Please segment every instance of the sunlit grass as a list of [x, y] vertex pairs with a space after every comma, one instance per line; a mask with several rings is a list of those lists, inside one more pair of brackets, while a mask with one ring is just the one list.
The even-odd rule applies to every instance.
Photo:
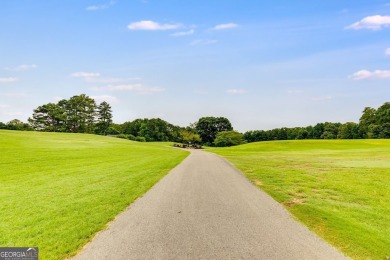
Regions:
[[390, 256], [390, 140], [344, 140], [326, 141], [286, 141], [254, 143], [230, 148], [214, 148], [210, 150], [225, 157], [237, 167], [256, 185], [282, 204], [309, 228], [354, 259], [383, 259]]
[[73, 255], [112, 219], [132, 202], [144, 193], [186, 157], [188, 153], [175, 149], [169, 148], [167, 144], [158, 144], [140, 143], [109, 137], [91, 135], [8, 131], [0, 131], [0, 247], [15, 246], [39, 247], [41, 259], [62, 259]]

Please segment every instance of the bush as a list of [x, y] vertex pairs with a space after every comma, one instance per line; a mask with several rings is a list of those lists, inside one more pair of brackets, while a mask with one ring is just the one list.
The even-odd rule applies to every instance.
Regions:
[[225, 132], [220, 132], [218, 133], [214, 142], [214, 145], [217, 147], [225, 147], [239, 145], [243, 143], [244, 143], [242, 134], [235, 131], [223, 131]]
[[146, 141], [145, 137], [137, 136], [136, 138], [135, 136], [135, 141], [142, 142], [146, 142]]
[[118, 134], [120, 135], [116, 135], [117, 138], [126, 139], [128, 139], [128, 135], [122, 134]]
[[132, 141], [136, 141], [136, 137], [134, 135], [130, 134], [128, 136], [127, 134], [127, 139], [131, 140]]

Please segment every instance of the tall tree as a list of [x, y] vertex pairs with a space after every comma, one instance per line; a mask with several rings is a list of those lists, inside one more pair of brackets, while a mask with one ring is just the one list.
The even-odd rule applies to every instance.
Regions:
[[223, 117], [203, 117], [198, 120], [199, 121], [195, 124], [196, 126], [195, 127], [202, 140], [203, 143], [208, 144], [213, 144], [214, 141], [216, 137], [217, 133], [224, 131], [230, 131], [234, 130], [230, 122], [227, 118]]
[[66, 110], [58, 104], [50, 103], [40, 106], [33, 110], [32, 118], [27, 119], [34, 129], [35, 130], [40, 131], [57, 132], [65, 130]]
[[363, 111], [363, 113], [359, 121], [359, 127], [362, 134], [364, 138], [367, 138], [368, 137], [369, 127], [371, 125], [376, 125], [377, 121], [376, 114], [377, 111], [373, 108], [370, 107], [366, 107]]
[[377, 123], [379, 123], [381, 125], [388, 123], [390, 123], [390, 102], [387, 102], [385, 103], [377, 109], [376, 113]]
[[95, 100], [91, 98], [84, 94], [79, 95], [71, 97], [66, 104], [67, 118], [67, 126], [70, 131], [76, 133], [78, 132], [83, 133], [91, 133], [93, 132], [96, 113], [95, 114], [96, 105]]
[[112, 109], [110, 105], [106, 102], [105, 101], [101, 103], [100, 104], [97, 108], [97, 117], [98, 121], [96, 125], [96, 130], [98, 134], [107, 135], [109, 128], [112, 122]]

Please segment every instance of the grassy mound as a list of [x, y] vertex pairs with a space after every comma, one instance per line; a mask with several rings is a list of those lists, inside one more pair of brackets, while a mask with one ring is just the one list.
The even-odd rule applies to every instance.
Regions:
[[225, 157], [244, 173], [253, 183], [268, 193], [276, 200], [281, 203], [301, 221], [312, 230], [351, 257], [357, 259], [383, 259], [390, 256], [389, 246], [390, 240], [390, 140], [336, 140], [332, 141], [318, 140], [308, 140], [304, 141], [282, 141], [253, 143], [229, 148], [214, 148], [209, 150]]
[[135, 142], [108, 137], [80, 134], [48, 133], [8, 131], [0, 131], [0, 247], [11, 246], [38, 246], [40, 251], [40, 259], [60, 259], [72, 256], [112, 219], [132, 202], [144, 193], [186, 157], [188, 153], [161, 145]]

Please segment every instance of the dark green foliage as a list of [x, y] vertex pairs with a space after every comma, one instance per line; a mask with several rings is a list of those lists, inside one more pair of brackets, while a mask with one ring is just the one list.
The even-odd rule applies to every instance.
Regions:
[[135, 137], [135, 141], [142, 142], [146, 142], [146, 141], [145, 137], [140, 136], [136, 136], [138, 137]]
[[389, 127], [390, 121], [390, 102], [386, 102], [376, 110], [374, 108], [366, 107], [363, 112], [363, 114], [359, 122], [360, 134], [365, 138], [390, 138], [390, 131]]
[[84, 94], [80, 95], [71, 97], [66, 103], [66, 120], [67, 130], [74, 133], [92, 133], [94, 129], [95, 118], [96, 114], [96, 104], [94, 100]]
[[264, 131], [264, 130], [247, 131], [244, 135], [244, 139], [248, 142], [266, 141], [275, 140], [285, 140], [308, 139], [348, 139], [377, 138], [390, 138], [390, 102], [386, 102], [380, 107], [377, 110], [369, 107], [365, 108], [358, 124], [350, 122], [344, 124], [327, 122], [323, 123], [319, 123], [314, 126], [290, 128], [283, 128]]
[[224, 131], [218, 133], [215, 139], [214, 144], [217, 147], [226, 147], [238, 145], [244, 143], [243, 136], [241, 133], [234, 131]]
[[124, 139], [128, 139], [128, 135], [124, 134], [119, 134], [115, 136], [118, 138]]
[[227, 131], [231, 131], [234, 129], [233, 128], [230, 122], [227, 118], [221, 117], [203, 117], [199, 119], [197, 123], [195, 123], [195, 128], [197, 132], [200, 136], [204, 144], [213, 144], [214, 141], [216, 137], [219, 132]]
[[386, 123], [390, 123], [390, 102], [387, 102], [382, 105], [382, 106], [377, 109], [376, 114], [376, 122], [382, 125]]
[[107, 131], [107, 135], [118, 135], [120, 133], [118, 129], [117, 131], [117, 127], [113, 126], [110, 126]]
[[27, 131], [31, 131], [33, 130], [31, 126], [28, 124], [21, 121], [17, 119], [13, 119], [6, 124], [4, 129], [12, 130]]
[[390, 123], [385, 123], [383, 125], [382, 123], [381, 135], [380, 133], [380, 138], [390, 138]]
[[112, 124], [112, 111], [111, 107], [108, 103], [104, 101], [97, 107], [97, 111], [98, 121], [96, 124], [96, 130], [95, 130], [97, 134], [106, 135], [109, 133], [109, 129], [111, 124]]
[[128, 136], [127, 134], [127, 139], [131, 140], [132, 141], [136, 141], [136, 137], [133, 135], [129, 134]]
[[372, 108], [368, 107], [366, 107], [363, 111], [363, 113], [359, 121], [359, 127], [365, 138], [369, 137], [368, 136], [368, 134], [369, 126], [375, 124], [376, 122], [376, 110]]
[[61, 132], [66, 131], [66, 122], [67, 118], [66, 113], [66, 107], [67, 100], [61, 100], [58, 104], [51, 103], [45, 104], [33, 110], [33, 119], [29, 118], [28, 120], [31, 125], [34, 129], [38, 131], [55, 132]]
[[109, 128], [112, 122], [112, 111], [110, 106], [107, 102], [103, 102], [97, 107], [95, 100], [82, 93], [81, 95], [72, 97], [68, 100], [64, 99], [55, 104], [51, 103], [45, 104], [34, 109], [32, 117], [28, 119], [29, 122], [33, 129], [38, 131], [55, 132], [91, 133], [95, 133], [105, 135], [110, 134]]
[[123, 134], [130, 135], [136, 137], [143, 137], [139, 141], [155, 142], [156, 141], [169, 141], [178, 142], [180, 139], [180, 131], [183, 129], [178, 126], [175, 126], [159, 118], [154, 118], [152, 119], [137, 119], [133, 121], [124, 123], [118, 126], [119, 132]]
[[351, 122], [349, 122], [344, 124], [339, 127], [338, 135], [338, 139], [360, 139], [361, 137], [359, 126], [358, 124]]

